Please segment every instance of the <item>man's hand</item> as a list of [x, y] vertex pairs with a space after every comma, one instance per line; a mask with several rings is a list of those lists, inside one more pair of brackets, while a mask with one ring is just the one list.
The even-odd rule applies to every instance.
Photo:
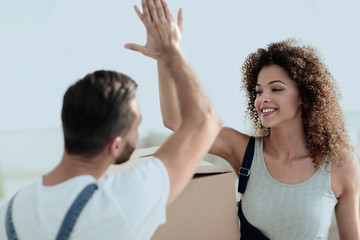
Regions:
[[176, 48], [178, 50], [181, 36], [182, 20], [182, 11], [180, 8], [178, 15], [178, 25], [174, 22], [169, 8], [165, 0], [142, 0], [143, 13], [141, 13], [137, 6], [134, 6], [135, 11], [144, 25], [146, 29], [147, 33], [147, 42], [145, 46], [137, 45], [139, 44], [130, 43], [125, 45], [125, 48], [140, 52], [147, 56], [151, 57], [159, 61], [161, 55], [166, 53], [167, 51]]

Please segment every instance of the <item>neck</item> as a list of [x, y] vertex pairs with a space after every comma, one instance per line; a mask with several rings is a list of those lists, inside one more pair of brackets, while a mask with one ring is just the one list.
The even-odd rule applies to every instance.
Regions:
[[103, 176], [108, 168], [112, 163], [113, 160], [106, 156], [102, 153], [91, 158], [81, 157], [83, 156], [69, 154], [64, 152], [60, 163], [51, 171], [43, 176], [43, 184], [49, 186], [55, 185], [63, 182], [75, 177], [82, 175], [90, 175], [97, 179]]
[[310, 154], [306, 146], [307, 144], [305, 135], [302, 121], [299, 122], [290, 126], [283, 126], [275, 128], [271, 128], [269, 136], [264, 139], [267, 149], [279, 156], [282, 156], [287, 159], [295, 158], [301, 156], [306, 156]]

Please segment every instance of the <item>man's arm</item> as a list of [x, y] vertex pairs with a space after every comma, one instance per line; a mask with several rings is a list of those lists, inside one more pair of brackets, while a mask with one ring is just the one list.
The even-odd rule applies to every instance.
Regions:
[[208, 151], [219, 132], [222, 124], [213, 110], [194, 73], [184, 58], [179, 48], [180, 34], [180, 30], [173, 20], [169, 8], [164, 0], [142, 0], [143, 14], [136, 7], [135, 9], [139, 17], [146, 27], [148, 40], [146, 46], [141, 46], [134, 44], [128, 44], [126, 47], [133, 50], [138, 51], [159, 61], [164, 66], [171, 77], [169, 80], [173, 81], [178, 100], [180, 112], [182, 119], [180, 124], [174, 133], [155, 154], [164, 164], [168, 172], [170, 180], [170, 195], [168, 201], [168, 205], [180, 194], [191, 179], [199, 163], [204, 157]]
[[[182, 116], [180, 110], [179, 103], [174, 80], [172, 80], [167, 68], [161, 61], [157, 61], [160, 101], [162, 118], [164, 126], [174, 131], [179, 127], [182, 120]], [[241, 166], [243, 157], [250, 136], [248, 136], [231, 128], [223, 127], [209, 150], [209, 153], [216, 155], [226, 160], [232, 167], [238, 176], [238, 171]], [[177, 17], [178, 21], [177, 25], [181, 31], [182, 25], [183, 19], [182, 14], [182, 10], [180, 10]]]
[[[179, 101], [179, 107], [182, 118], [179, 126], [174, 133], [164, 145], [159, 150], [155, 155], [160, 159], [162, 159], [169, 173], [170, 178], [172, 198], [174, 199], [185, 187], [190, 180], [200, 160], [204, 158], [205, 154], [207, 153], [221, 128], [221, 124], [210, 105], [205, 95], [194, 74], [179, 52], [169, 52], [169, 57], [171, 63], [167, 67], [170, 74], [174, 77], [175, 86]], [[172, 61], [174, 57], [176, 61]]]

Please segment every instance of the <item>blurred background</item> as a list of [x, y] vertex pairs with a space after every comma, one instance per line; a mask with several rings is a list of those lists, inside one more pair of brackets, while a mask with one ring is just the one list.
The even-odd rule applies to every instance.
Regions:
[[[135, 52], [124, 49], [123, 44], [130, 42], [144, 44], [146, 40], [145, 29], [132, 8], [134, 4], [141, 6], [140, 1], [124, 0], [71, 0], [0, 0], [0, 71], [1, 75], [0, 100], [0, 203], [9, 197], [30, 180], [46, 172], [59, 162], [63, 149], [60, 115], [63, 95], [70, 84], [90, 72], [101, 69], [116, 70], [125, 73], [137, 81], [139, 85], [137, 96], [143, 116], [143, 121], [139, 129], [140, 137], [138, 147], [147, 147], [161, 144], [171, 132], [162, 125], [158, 96], [156, 62]], [[265, 47], [269, 42], [278, 41], [291, 37], [301, 39], [303, 43], [310, 44], [318, 49], [330, 71], [334, 75], [343, 94], [342, 105], [349, 133], [358, 157], [360, 152], [360, 105], [358, 99], [360, 84], [359, 74], [360, 36], [359, 29], [360, 15], [356, 13], [360, 7], [360, 1], [302, 0], [303, 1], [257, 0], [185, 1], [177, 0], [168, 0], [174, 16], [179, 8], [183, 7], [184, 29], [181, 46], [188, 61], [190, 62], [218, 113], [226, 125], [247, 133], [252, 132], [245, 118], [245, 95], [240, 89], [241, 75], [240, 68], [246, 56], [260, 47]], [[224, 165], [224, 161], [208, 156], [209, 160]]]

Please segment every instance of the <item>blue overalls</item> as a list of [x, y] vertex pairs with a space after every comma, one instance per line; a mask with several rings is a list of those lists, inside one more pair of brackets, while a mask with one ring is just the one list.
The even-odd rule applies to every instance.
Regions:
[[[250, 177], [250, 171], [254, 153], [255, 142], [255, 138], [251, 136], [245, 152], [241, 168], [239, 170], [239, 178], [238, 193], [244, 194], [246, 189], [247, 183]], [[265, 236], [262, 232], [248, 222], [243, 213], [242, 209], [241, 200], [238, 204], [238, 216], [240, 223], [241, 240], [271, 240]]]
[[[97, 185], [94, 183], [86, 186], [82, 191], [75, 200], [70, 208], [67, 213], [64, 219], [58, 234], [55, 240], [65, 240], [69, 239], [70, 235], [77, 220], [81, 212], [88, 201], [91, 197], [95, 190], [97, 190]], [[18, 240], [14, 226], [12, 218], [12, 211], [13, 203], [15, 196], [10, 200], [7, 210], [6, 215], [6, 229], [7, 235], [9, 240]]]

